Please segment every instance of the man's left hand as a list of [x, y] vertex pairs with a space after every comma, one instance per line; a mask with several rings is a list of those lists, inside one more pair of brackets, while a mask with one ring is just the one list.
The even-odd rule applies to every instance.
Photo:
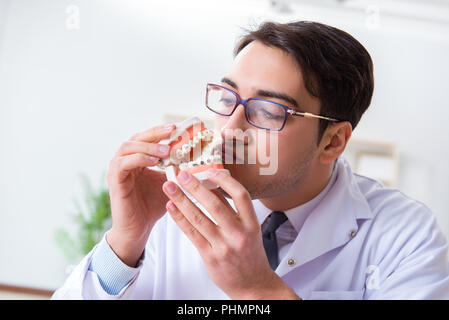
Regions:
[[167, 203], [166, 207], [172, 218], [197, 249], [204, 262], [210, 277], [231, 299], [295, 299], [299, 298], [270, 267], [263, 245], [260, 226], [248, 192], [239, 182], [226, 173], [212, 169], [208, 171], [208, 178], [215, 183], [231, 197], [237, 210], [237, 213], [218, 191], [207, 190], [192, 174], [182, 171], [178, 176], [178, 181], [183, 188], [194, 197], [213, 218], [217, 224], [207, 217], [182, 191], [175, 183], [168, 181], [163, 185], [163, 190], [170, 199]]

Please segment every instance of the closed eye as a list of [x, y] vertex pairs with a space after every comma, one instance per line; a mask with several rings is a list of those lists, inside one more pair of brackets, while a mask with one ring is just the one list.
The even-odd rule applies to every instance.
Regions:
[[284, 117], [282, 116], [276, 115], [269, 112], [263, 109], [261, 111], [263, 112], [264, 116], [270, 119], [280, 119]]

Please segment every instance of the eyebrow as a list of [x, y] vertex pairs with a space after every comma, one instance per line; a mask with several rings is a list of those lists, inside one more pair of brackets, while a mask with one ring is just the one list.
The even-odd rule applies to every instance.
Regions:
[[[300, 107], [299, 106], [295, 99], [288, 95], [283, 93], [265, 90], [259, 89], [256, 93], [258, 96], [275, 98], [283, 100], [294, 106], [296, 108]], [[225, 77], [220, 81], [229, 85], [238, 91], [238, 87], [236, 83], [230, 79], [226, 77]]]

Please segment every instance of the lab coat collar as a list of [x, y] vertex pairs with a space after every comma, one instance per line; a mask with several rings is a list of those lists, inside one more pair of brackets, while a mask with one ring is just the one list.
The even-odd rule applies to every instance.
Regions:
[[364, 219], [371, 219], [373, 214], [364, 195], [359, 188], [352, 171], [347, 161], [340, 157], [337, 161], [336, 167], [337, 171], [337, 179], [324, 198], [312, 211], [307, 218], [301, 230], [286, 255], [280, 262], [276, 272], [279, 276], [283, 276], [294, 269], [334, 249], [343, 245], [352, 239], [356, 234], [358, 230], [358, 221]]

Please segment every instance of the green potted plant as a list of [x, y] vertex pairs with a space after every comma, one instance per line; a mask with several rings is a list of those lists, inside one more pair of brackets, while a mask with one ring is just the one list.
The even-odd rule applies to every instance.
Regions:
[[[76, 234], [72, 235], [65, 229], [58, 229], [55, 233], [55, 241], [71, 264], [76, 263], [89, 252], [101, 239], [104, 233], [110, 228], [112, 223], [109, 193], [107, 188], [103, 182], [100, 188], [94, 189], [86, 175], [82, 174], [80, 177], [84, 191], [84, 210], [79, 201], [75, 199], [74, 203], [76, 210], [72, 215], [73, 220], [77, 227]], [[105, 181], [104, 174], [102, 181]]]

